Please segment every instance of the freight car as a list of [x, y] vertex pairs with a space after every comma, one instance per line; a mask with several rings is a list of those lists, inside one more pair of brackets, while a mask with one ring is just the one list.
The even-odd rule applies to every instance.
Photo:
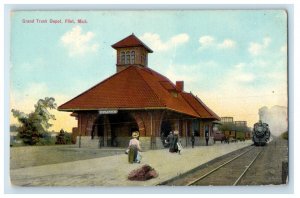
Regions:
[[262, 146], [266, 145], [270, 138], [271, 133], [270, 132], [269, 127], [267, 123], [262, 123], [264, 122], [260, 121], [256, 123], [255, 123], [253, 128], [253, 132], [252, 135], [253, 135], [252, 139], [254, 143], [254, 145], [258, 146]]
[[232, 130], [230, 131], [226, 131], [225, 130], [224, 135], [229, 142], [245, 141], [247, 138], [247, 132], [239, 131]]
[[216, 141], [220, 141], [221, 143], [225, 142], [223, 143], [229, 143], [229, 142], [225, 135], [220, 131], [218, 131], [214, 133], [213, 138], [215, 144]]

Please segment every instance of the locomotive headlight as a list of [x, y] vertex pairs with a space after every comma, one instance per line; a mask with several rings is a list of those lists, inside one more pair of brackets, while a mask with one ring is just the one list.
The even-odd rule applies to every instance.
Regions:
[[258, 126], [255, 131], [256, 136], [258, 137], [262, 137], [264, 134], [264, 128], [262, 126]]

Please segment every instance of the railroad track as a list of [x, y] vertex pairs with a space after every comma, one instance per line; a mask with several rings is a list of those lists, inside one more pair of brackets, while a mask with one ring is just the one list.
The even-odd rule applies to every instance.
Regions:
[[204, 186], [215, 185], [221, 185], [225, 186], [232, 185], [238, 185], [245, 181], [243, 178], [248, 178], [247, 176], [245, 177], [244, 176], [260, 154], [264, 148], [264, 147], [247, 146], [247, 147], [232, 152], [214, 159], [191, 170], [187, 172], [170, 179], [159, 184], [159, 186], [165, 185], [170, 186], [195, 186], [200, 185]]
[[185, 184], [186, 186], [213, 185], [238, 185], [238, 184], [241, 180], [245, 174], [263, 150], [263, 147], [252, 147], [251, 149], [247, 150], [231, 159], [226, 161], [220, 165], [206, 173], [192, 180]]

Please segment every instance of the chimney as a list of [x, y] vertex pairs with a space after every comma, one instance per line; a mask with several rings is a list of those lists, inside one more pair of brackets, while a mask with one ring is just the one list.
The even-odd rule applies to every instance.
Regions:
[[184, 90], [184, 81], [176, 81], [176, 90], [179, 92], [183, 92]]

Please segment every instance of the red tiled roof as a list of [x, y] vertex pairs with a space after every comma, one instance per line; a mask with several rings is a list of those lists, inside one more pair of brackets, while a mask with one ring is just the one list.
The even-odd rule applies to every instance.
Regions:
[[147, 49], [148, 52], [151, 53], [153, 52], [149, 47], [140, 40], [133, 34], [129, 36], [114, 44], [111, 46], [115, 49], [119, 48], [132, 47], [139, 47], [141, 46]]
[[210, 118], [218, 120], [221, 120], [219, 116], [216, 114], [208, 107], [201, 101], [201, 99], [196, 96], [195, 96], [191, 93], [182, 92], [182, 94], [184, 98], [192, 107], [195, 111], [199, 114], [200, 118]]
[[90, 110], [109, 109], [142, 109], [149, 108], [168, 109], [196, 117], [203, 118], [213, 118], [218, 119], [218, 116], [211, 111], [200, 99], [198, 100], [190, 94], [184, 92], [180, 93], [177, 92], [174, 84], [167, 78], [151, 69], [137, 66], [131, 66], [117, 73], [103, 81], [57, 108], [62, 111]]

